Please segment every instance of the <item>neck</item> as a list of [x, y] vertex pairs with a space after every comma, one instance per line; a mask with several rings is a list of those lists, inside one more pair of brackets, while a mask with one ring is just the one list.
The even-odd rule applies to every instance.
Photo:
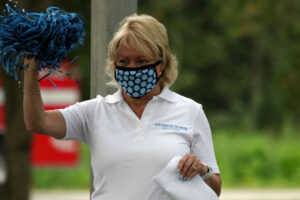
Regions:
[[162, 91], [163, 87], [161, 84], [157, 84], [155, 88], [152, 89], [149, 93], [142, 97], [137, 99], [129, 96], [122, 90], [122, 94], [125, 101], [133, 111], [140, 119], [141, 117], [143, 112], [148, 102], [155, 96], [159, 95]]

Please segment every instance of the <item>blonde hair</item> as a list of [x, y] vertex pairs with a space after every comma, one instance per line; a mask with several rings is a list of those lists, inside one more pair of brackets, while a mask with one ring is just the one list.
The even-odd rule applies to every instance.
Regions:
[[163, 86], [168, 85], [172, 85], [175, 81], [177, 77], [177, 69], [178, 63], [176, 57], [170, 52], [168, 42], [168, 38], [166, 29], [163, 24], [159, 22], [154, 18], [148, 15], [140, 15], [134, 14], [127, 17], [121, 22], [117, 31], [110, 42], [108, 48], [108, 56], [107, 60], [106, 73], [113, 79], [109, 84], [119, 87], [117, 82], [114, 77], [116, 60], [120, 46], [128, 47], [133, 48], [137, 51], [142, 54], [147, 58], [154, 60], [162, 60], [163, 70], [161, 75], [159, 81]]

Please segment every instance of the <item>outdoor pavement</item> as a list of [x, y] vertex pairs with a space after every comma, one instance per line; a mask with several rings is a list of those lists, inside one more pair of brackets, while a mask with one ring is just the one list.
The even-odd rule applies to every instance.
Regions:
[[298, 189], [224, 189], [222, 192], [220, 200], [300, 200], [300, 188]]
[[[261, 189], [263, 190], [257, 189], [224, 189], [220, 198], [220, 200], [300, 200], [300, 188], [298, 189]], [[54, 200], [52, 199], [59, 200], [89, 200], [89, 191], [74, 191], [66, 190], [68, 191], [46, 190], [38, 190], [32, 192], [31, 200]]]

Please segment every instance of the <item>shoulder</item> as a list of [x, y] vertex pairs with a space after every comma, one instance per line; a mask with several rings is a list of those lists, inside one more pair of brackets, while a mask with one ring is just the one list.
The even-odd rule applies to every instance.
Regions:
[[170, 91], [174, 96], [176, 99], [177, 104], [180, 105], [184, 106], [184, 107], [192, 109], [196, 111], [202, 110], [202, 104], [199, 103], [192, 99], [188, 97], [186, 97], [175, 92], [171, 91]]
[[196, 120], [197, 116], [201, 115], [201, 113], [203, 113], [202, 105], [194, 100], [190, 98], [184, 96], [172, 91], [170, 91], [169, 94], [172, 98], [174, 101], [174, 103], [173, 104], [169, 104], [170, 106], [173, 105], [173, 110], [176, 110], [176, 113], [178, 113], [185, 118], [191, 123], [194, 123]]
[[96, 104], [98, 104], [102, 103], [104, 100], [104, 99], [101, 95], [97, 95], [96, 97], [92, 99], [86, 100], [76, 103], [77, 104], [81, 106], [88, 107], [92, 106], [91, 107], [98, 105]]
[[89, 112], [93, 110], [100, 105], [104, 98], [102, 96], [98, 95], [97, 97], [89, 100], [86, 100], [79, 102], [74, 103], [74, 104], [67, 107], [63, 109], [59, 109], [64, 112], [72, 111], [85, 112]]

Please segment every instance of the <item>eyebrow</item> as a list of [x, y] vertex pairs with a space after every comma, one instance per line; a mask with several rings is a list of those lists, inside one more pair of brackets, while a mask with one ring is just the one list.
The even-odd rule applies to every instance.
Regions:
[[[129, 57], [127, 56], [118, 56], [117, 59], [123, 59], [121, 58], [125, 59], [129, 59]], [[145, 56], [139, 56], [135, 59], [150, 59]]]

